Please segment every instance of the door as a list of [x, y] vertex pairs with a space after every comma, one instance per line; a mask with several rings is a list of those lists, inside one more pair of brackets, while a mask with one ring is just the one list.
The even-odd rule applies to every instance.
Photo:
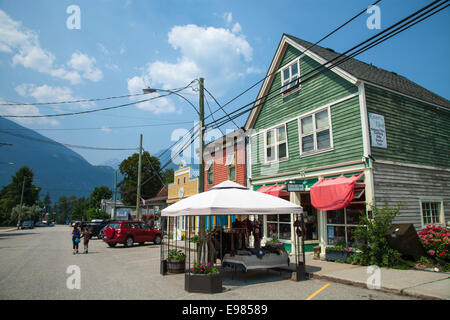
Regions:
[[140, 222], [142, 223], [140, 223], [142, 238], [141, 242], [146, 241], [153, 241], [154, 239], [155, 234], [154, 229], [152, 229], [145, 223]]

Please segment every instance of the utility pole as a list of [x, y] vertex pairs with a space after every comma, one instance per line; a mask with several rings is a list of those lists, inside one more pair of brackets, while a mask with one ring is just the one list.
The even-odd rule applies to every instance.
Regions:
[[24, 193], [24, 188], [25, 184], [26, 176], [24, 176], [22, 188], [21, 197], [20, 206], [18, 222], [18, 229], [20, 229], [21, 220], [22, 212], [23, 197]]
[[114, 204], [113, 219], [114, 221], [117, 217], [116, 211], [117, 207], [116, 205], [117, 201], [117, 170], [115, 170], [115, 174], [114, 187]]
[[[204, 150], [204, 78], [200, 78], [199, 85], [199, 103], [200, 125], [200, 132], [199, 137], [200, 141], [199, 146], [199, 158], [200, 162], [199, 167], [199, 193], [205, 192], [204, 183], [204, 160], [203, 156]], [[203, 247], [205, 244], [205, 237], [206, 233], [205, 230], [206, 224], [206, 220], [205, 216], [200, 216], [199, 221], [199, 227], [200, 249], [200, 256], [198, 260], [199, 262], [202, 255]], [[202, 263], [206, 263], [205, 262], [206, 257], [204, 255]]]
[[136, 210], [136, 220], [140, 220], [140, 215], [141, 187], [141, 173], [142, 167], [142, 142], [143, 136], [141, 133], [140, 138], [139, 157], [138, 170], [138, 174], [137, 191]]

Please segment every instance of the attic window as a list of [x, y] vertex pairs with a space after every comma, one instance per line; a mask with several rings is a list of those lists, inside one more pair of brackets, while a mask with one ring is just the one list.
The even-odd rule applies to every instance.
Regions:
[[300, 76], [300, 71], [299, 60], [296, 60], [296, 61], [288, 65], [281, 70], [281, 92], [285, 93], [286, 92], [290, 90], [292, 88], [297, 86], [298, 84], [298, 80]]

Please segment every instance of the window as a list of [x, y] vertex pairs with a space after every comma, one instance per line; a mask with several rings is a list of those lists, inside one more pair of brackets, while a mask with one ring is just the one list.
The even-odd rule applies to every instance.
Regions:
[[236, 152], [234, 152], [227, 154], [227, 158], [226, 161], [225, 166], [228, 166], [228, 179], [233, 181], [236, 180], [236, 175], [235, 156]]
[[288, 158], [287, 141], [286, 127], [285, 124], [281, 126], [267, 131], [266, 132], [265, 146], [266, 154], [266, 162], [285, 160]]
[[442, 209], [442, 201], [438, 201], [434, 200], [436, 201], [421, 201], [422, 222], [424, 227], [431, 224], [444, 224], [444, 221]]
[[361, 212], [365, 213], [365, 204], [351, 204], [344, 209], [327, 211], [327, 240], [328, 245], [336, 245], [339, 243], [345, 243], [348, 245], [354, 245], [352, 244], [360, 245], [360, 243], [357, 243], [354, 237], [354, 230], [358, 227], [359, 219]]
[[209, 160], [207, 163], [206, 167], [207, 175], [207, 183], [210, 185], [214, 184], [213, 183], [213, 160]]
[[285, 67], [281, 70], [281, 86], [282, 84], [281, 92], [286, 92], [290, 89], [294, 87], [298, 84], [298, 80], [300, 76], [299, 60], [298, 60], [293, 63]]
[[323, 150], [327, 150], [332, 148], [331, 137], [331, 127], [329, 113], [329, 108], [328, 108], [307, 116], [300, 119], [300, 153], [305, 154], [317, 152]]
[[185, 185], [186, 181], [186, 177], [183, 178], [183, 182]]
[[278, 239], [283, 240], [291, 240], [291, 214], [284, 214], [280, 215], [267, 215], [267, 236], [272, 239], [275, 235]]

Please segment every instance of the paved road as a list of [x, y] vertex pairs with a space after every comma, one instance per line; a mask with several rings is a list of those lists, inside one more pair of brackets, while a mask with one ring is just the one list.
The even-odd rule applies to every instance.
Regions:
[[[111, 300], [136, 299], [205, 300], [256, 300], [261, 299], [303, 300], [309, 298], [313, 300], [351, 299], [356, 300], [372, 300], [411, 299], [407, 297], [319, 280], [310, 280], [302, 282], [287, 281], [288, 275], [283, 276], [273, 271], [252, 272], [244, 275], [239, 273], [232, 279], [227, 275], [223, 282], [225, 289], [222, 293], [213, 295], [195, 294], [184, 291], [184, 275], [170, 275], [162, 277], [159, 273], [159, 246], [151, 244], [129, 248], [121, 246], [110, 248], [101, 240], [90, 240], [89, 254], [72, 255], [71, 230], [69, 226], [41, 227], [30, 230], [0, 231], [0, 300], [13, 299], [106, 299]], [[78, 266], [81, 273], [80, 289], [69, 289], [66, 282], [73, 274], [66, 273], [69, 266]]]

